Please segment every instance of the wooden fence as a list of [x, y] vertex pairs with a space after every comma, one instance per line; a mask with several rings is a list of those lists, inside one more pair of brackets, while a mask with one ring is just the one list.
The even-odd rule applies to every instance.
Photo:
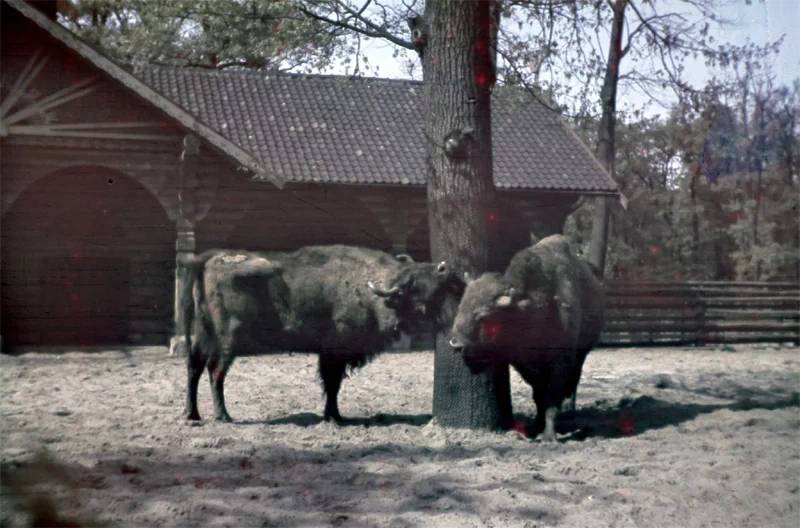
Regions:
[[606, 322], [600, 346], [663, 345], [675, 345], [717, 343], [790, 342], [800, 346], [800, 284], [781, 282], [696, 282], [674, 283], [637, 282], [623, 283], [618, 282], [606, 284], [607, 301]]

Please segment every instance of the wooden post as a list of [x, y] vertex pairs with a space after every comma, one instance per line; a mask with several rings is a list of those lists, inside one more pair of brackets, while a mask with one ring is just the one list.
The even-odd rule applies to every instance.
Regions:
[[407, 243], [409, 235], [409, 228], [408, 217], [409, 215], [408, 204], [399, 204], [395, 210], [395, 214], [390, 226], [388, 227], [389, 235], [391, 239], [392, 247], [392, 253], [395, 255], [407, 253]]
[[170, 343], [170, 355], [182, 355], [187, 353], [185, 339], [186, 323], [181, 306], [181, 300], [183, 295], [191, 293], [185, 291], [187, 287], [188, 270], [182, 263], [184, 257], [193, 256], [196, 249], [196, 243], [194, 230], [195, 222], [195, 192], [197, 185], [197, 168], [200, 144], [199, 138], [191, 132], [185, 136], [180, 161], [178, 199], [179, 197], [179, 217], [177, 221], [176, 258], [175, 285], [174, 324], [174, 334]]
[[695, 337], [695, 346], [700, 347], [706, 345], [707, 338], [706, 331], [706, 306], [703, 289], [699, 289], [695, 291], [694, 296], [697, 308], [697, 314], [696, 319], [697, 325]]

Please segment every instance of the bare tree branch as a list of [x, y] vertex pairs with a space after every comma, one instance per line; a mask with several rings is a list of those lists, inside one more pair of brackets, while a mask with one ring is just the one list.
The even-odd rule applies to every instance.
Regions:
[[345, 30], [354, 32], [368, 37], [385, 39], [396, 45], [410, 50], [414, 49], [413, 44], [409, 41], [397, 37], [385, 29], [375, 24], [360, 16], [355, 16], [357, 13], [353, 11], [355, 19], [373, 29], [368, 30], [343, 21], [335, 20], [317, 14], [302, 5], [298, 9], [306, 16], [315, 20], [326, 23]]

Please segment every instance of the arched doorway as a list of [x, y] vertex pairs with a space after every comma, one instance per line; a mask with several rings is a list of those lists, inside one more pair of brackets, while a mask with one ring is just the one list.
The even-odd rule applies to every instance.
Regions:
[[103, 167], [85, 166], [58, 171], [38, 180], [19, 196], [2, 218], [2, 335], [7, 345], [66, 345], [87, 346], [163, 341], [170, 332], [173, 285], [175, 229], [155, 197], [137, 181], [123, 174]]

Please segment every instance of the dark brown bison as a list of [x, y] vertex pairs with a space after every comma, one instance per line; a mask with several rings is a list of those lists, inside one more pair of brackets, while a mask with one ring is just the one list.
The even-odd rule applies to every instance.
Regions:
[[564, 398], [572, 396], [573, 407], [585, 357], [598, 340], [604, 321], [604, 294], [602, 285], [591, 267], [576, 256], [563, 236], [553, 235], [515, 254], [504, 274], [486, 273], [474, 281], [467, 277], [467, 285], [454, 322], [451, 345], [455, 351], [462, 353], [467, 366], [474, 372], [481, 372], [494, 363], [511, 364], [532, 387], [537, 410], [536, 428], [544, 431], [542, 438], [549, 441], [555, 440], [554, 424], [557, 412]]
[[404, 333], [410, 334], [435, 329], [441, 309], [448, 297], [459, 298], [465, 285], [445, 264], [417, 263], [407, 256], [394, 257], [381, 251], [340, 245], [306, 247], [292, 253], [213, 250], [186, 260], [192, 286], [181, 300], [187, 326], [186, 334], [188, 378], [185, 415], [193, 421], [200, 418], [197, 406], [197, 388], [203, 369], [207, 367], [210, 376], [216, 420], [231, 421], [225, 406], [223, 386], [227, 372], [237, 354], [300, 351], [319, 354], [319, 372], [327, 399], [324, 412], [324, 419], [342, 420], [338, 407], [338, 392], [346, 370], [359, 368], [388, 347]]

